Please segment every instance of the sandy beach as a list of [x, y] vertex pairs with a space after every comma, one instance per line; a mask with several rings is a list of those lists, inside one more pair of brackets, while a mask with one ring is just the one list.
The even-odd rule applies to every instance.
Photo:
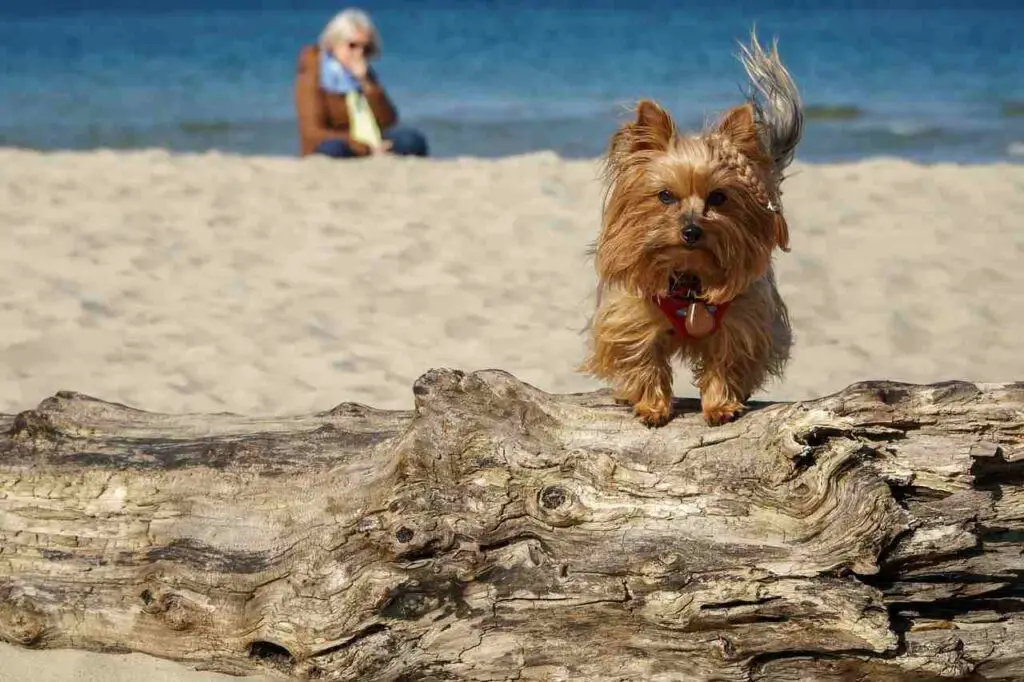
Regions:
[[[483, 160], [376, 159], [352, 162], [138, 152], [43, 153], [1, 150], [0, 172], [0, 413], [25, 410], [64, 388], [152, 411], [284, 414], [324, 410], [348, 400], [385, 408], [411, 408], [413, 380], [431, 367], [502, 368], [549, 392], [588, 391], [601, 385], [573, 371], [585, 349], [584, 328], [593, 303], [594, 274], [585, 252], [598, 230], [601, 194], [595, 161], [564, 161], [550, 154]], [[786, 378], [757, 397], [788, 400], [819, 396], [864, 379], [1009, 381], [1024, 379], [1024, 165], [920, 166], [891, 158], [839, 165], [796, 165], [784, 188], [793, 252], [776, 257], [780, 288], [789, 305], [797, 342]], [[146, 658], [41, 654], [0, 648], [0, 681], [26, 679], [42, 655], [58, 677], [30, 676], [37, 682], [102, 679], [211, 680], [219, 676], [158, 676], [157, 669], [122, 678], [95, 672], [99, 661], [124, 661], [125, 670], [141, 670]], [[688, 373], [680, 372], [675, 383], [677, 395], [695, 396]]]
[[[600, 198], [596, 161], [569, 162], [544, 154], [493, 161], [388, 159], [346, 163], [214, 155], [174, 156], [161, 152], [40, 153], [3, 150], [0, 154], [0, 226], [6, 243], [0, 254], [0, 412], [26, 410], [57, 390], [70, 389], [153, 411], [228, 411], [250, 414], [310, 412], [351, 400], [386, 408], [411, 408], [411, 383], [429, 367], [502, 368], [549, 392], [580, 391], [599, 386], [573, 369], [584, 353], [584, 327], [593, 302], [594, 271], [585, 251], [598, 229]], [[918, 166], [898, 160], [873, 160], [848, 165], [796, 166], [785, 187], [793, 251], [776, 257], [780, 285], [791, 311], [797, 341], [786, 379], [761, 397], [799, 399], [824, 394], [869, 377], [925, 382], [956, 378], [991, 381], [1023, 378], [1024, 364], [1018, 342], [1024, 331], [1024, 166]], [[677, 394], [694, 395], [689, 376], [679, 374]]]

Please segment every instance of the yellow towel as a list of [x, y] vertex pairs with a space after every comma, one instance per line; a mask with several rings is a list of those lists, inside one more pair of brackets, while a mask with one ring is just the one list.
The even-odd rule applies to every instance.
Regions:
[[365, 96], [359, 90], [350, 90], [346, 95], [346, 102], [349, 120], [349, 132], [353, 139], [373, 147], [379, 147], [382, 142], [381, 132], [374, 115]]

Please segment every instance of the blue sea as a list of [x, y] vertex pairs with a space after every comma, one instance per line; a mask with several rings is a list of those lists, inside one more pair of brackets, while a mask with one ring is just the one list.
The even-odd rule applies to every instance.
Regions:
[[[656, 0], [567, 2], [556, 0], [367, 0], [361, 6], [372, 14], [383, 36], [384, 53], [376, 68], [406, 122], [425, 131], [436, 156], [498, 156], [550, 149], [566, 157], [596, 157], [637, 98], [658, 98], [685, 127], [696, 126], [738, 100], [746, 86], [735, 48], [755, 23], [762, 39], [778, 38], [783, 58], [802, 89], [809, 124], [799, 159], [824, 162], [888, 154], [925, 162], [1024, 161], [1024, 3], [975, 1], [807, 2], [680, 1]], [[183, 151], [219, 150], [245, 154], [296, 155], [298, 146], [291, 93], [297, 53], [344, 4], [312, 0], [245, 2], [241, 0], [0, 0], [0, 146], [59, 149], [163, 147]]]

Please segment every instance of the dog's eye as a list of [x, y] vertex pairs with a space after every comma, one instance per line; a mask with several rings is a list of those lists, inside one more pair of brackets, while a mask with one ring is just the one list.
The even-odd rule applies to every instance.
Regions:
[[726, 195], [721, 190], [714, 190], [706, 197], [706, 203], [708, 206], [715, 207], [720, 206], [726, 202]]
[[663, 190], [659, 192], [658, 197], [659, 200], [662, 204], [669, 205], [677, 202], [677, 198], [671, 191], [667, 190]]

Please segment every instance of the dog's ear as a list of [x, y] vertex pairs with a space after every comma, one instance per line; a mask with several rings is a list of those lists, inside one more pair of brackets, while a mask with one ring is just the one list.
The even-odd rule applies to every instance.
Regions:
[[623, 155], [646, 150], [663, 151], [668, 149], [670, 142], [676, 131], [675, 125], [670, 115], [653, 100], [640, 100], [635, 109], [635, 120], [622, 126], [613, 136], [611, 145], [612, 155]]
[[642, 134], [637, 141], [642, 145], [647, 145], [651, 148], [662, 150], [667, 149], [669, 143], [675, 132], [675, 125], [670, 115], [654, 101], [644, 99], [637, 104], [634, 127]]
[[723, 117], [717, 127], [716, 132], [725, 137], [746, 156], [753, 160], [760, 160], [765, 157], [761, 146], [753, 107], [749, 102], [729, 110]]

